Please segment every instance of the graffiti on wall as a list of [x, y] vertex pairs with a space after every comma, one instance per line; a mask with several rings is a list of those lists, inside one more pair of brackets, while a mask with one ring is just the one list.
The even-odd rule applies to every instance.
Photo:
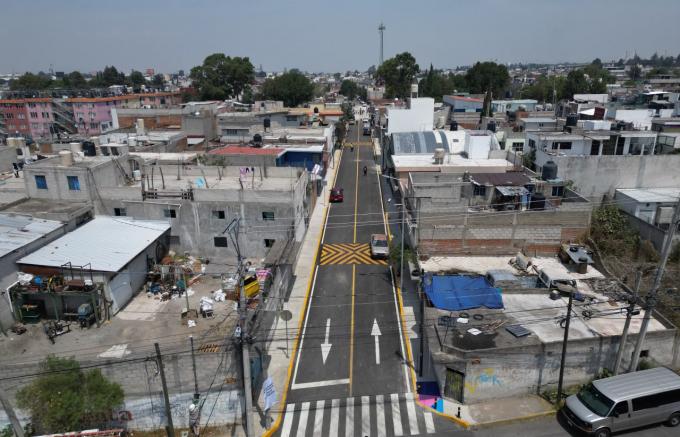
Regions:
[[486, 368], [481, 371], [479, 375], [478, 375], [470, 381], [466, 381], [465, 384], [466, 391], [470, 394], [474, 394], [479, 388], [485, 387], [502, 386], [502, 381], [497, 376], [493, 368]]

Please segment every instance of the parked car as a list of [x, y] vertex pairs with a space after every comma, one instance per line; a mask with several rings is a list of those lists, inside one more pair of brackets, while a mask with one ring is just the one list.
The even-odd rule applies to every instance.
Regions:
[[611, 433], [663, 422], [672, 427], [680, 425], [680, 375], [667, 368], [660, 367], [596, 380], [584, 387], [578, 394], [569, 396], [566, 400], [565, 406], [560, 410], [567, 423], [571, 427], [598, 437], [609, 437]]
[[330, 202], [343, 202], [344, 200], [344, 192], [343, 188], [338, 187], [334, 187], [336, 188], [331, 189], [329, 198]]
[[371, 240], [370, 245], [371, 257], [375, 259], [386, 259], [389, 254], [389, 246], [387, 236], [383, 234], [371, 234]]

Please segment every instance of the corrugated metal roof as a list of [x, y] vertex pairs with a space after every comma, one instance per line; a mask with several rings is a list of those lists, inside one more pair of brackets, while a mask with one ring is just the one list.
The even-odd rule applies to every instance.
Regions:
[[93, 271], [118, 272], [127, 264], [171, 227], [169, 223], [164, 221], [150, 221], [121, 217], [97, 216], [96, 218], [79, 228], [54, 241], [48, 245], [17, 261], [18, 264], [24, 264], [54, 267], [58, 267], [69, 262], [75, 265], [81, 266], [90, 264]]
[[443, 148], [449, 153], [448, 141], [443, 131], [421, 131], [417, 132], [411, 132], [393, 133], [392, 138], [395, 155], [408, 154], [432, 154], [438, 148]]
[[640, 203], [673, 203], [677, 202], [680, 195], [680, 188], [638, 188], [634, 189], [616, 189], [616, 192], [623, 194], [631, 198]]
[[64, 226], [64, 224], [58, 221], [38, 219], [27, 216], [11, 214], [0, 214], [0, 258]]

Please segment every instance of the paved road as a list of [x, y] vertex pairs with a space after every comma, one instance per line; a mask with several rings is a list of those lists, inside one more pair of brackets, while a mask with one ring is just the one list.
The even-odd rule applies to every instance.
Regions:
[[[433, 435], [439, 431], [449, 435], [460, 428], [454, 424], [419, 407], [412, 394], [410, 372], [403, 358], [406, 354], [396, 291], [386, 262], [371, 260], [368, 244], [372, 233], [386, 233], [378, 173], [375, 168], [372, 147], [368, 145], [368, 137], [358, 136], [366, 144], [343, 150], [335, 186], [344, 188], [344, 202], [330, 205], [321, 244], [321, 255], [318, 259], [300, 341], [300, 347], [296, 356], [283, 419], [279, 432], [281, 436], [330, 435], [384, 436], [401, 435]], [[356, 144], [358, 126], [351, 126], [348, 137]], [[368, 175], [363, 174], [364, 165], [368, 170]]]

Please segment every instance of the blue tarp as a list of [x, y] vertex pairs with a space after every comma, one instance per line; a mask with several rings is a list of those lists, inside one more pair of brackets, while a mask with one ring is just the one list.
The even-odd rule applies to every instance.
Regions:
[[424, 289], [428, 297], [436, 308], [451, 311], [458, 311], [484, 307], [491, 309], [503, 309], [503, 303], [500, 289], [491, 287], [484, 277], [478, 276], [448, 275], [438, 275], [426, 274], [424, 280]]

